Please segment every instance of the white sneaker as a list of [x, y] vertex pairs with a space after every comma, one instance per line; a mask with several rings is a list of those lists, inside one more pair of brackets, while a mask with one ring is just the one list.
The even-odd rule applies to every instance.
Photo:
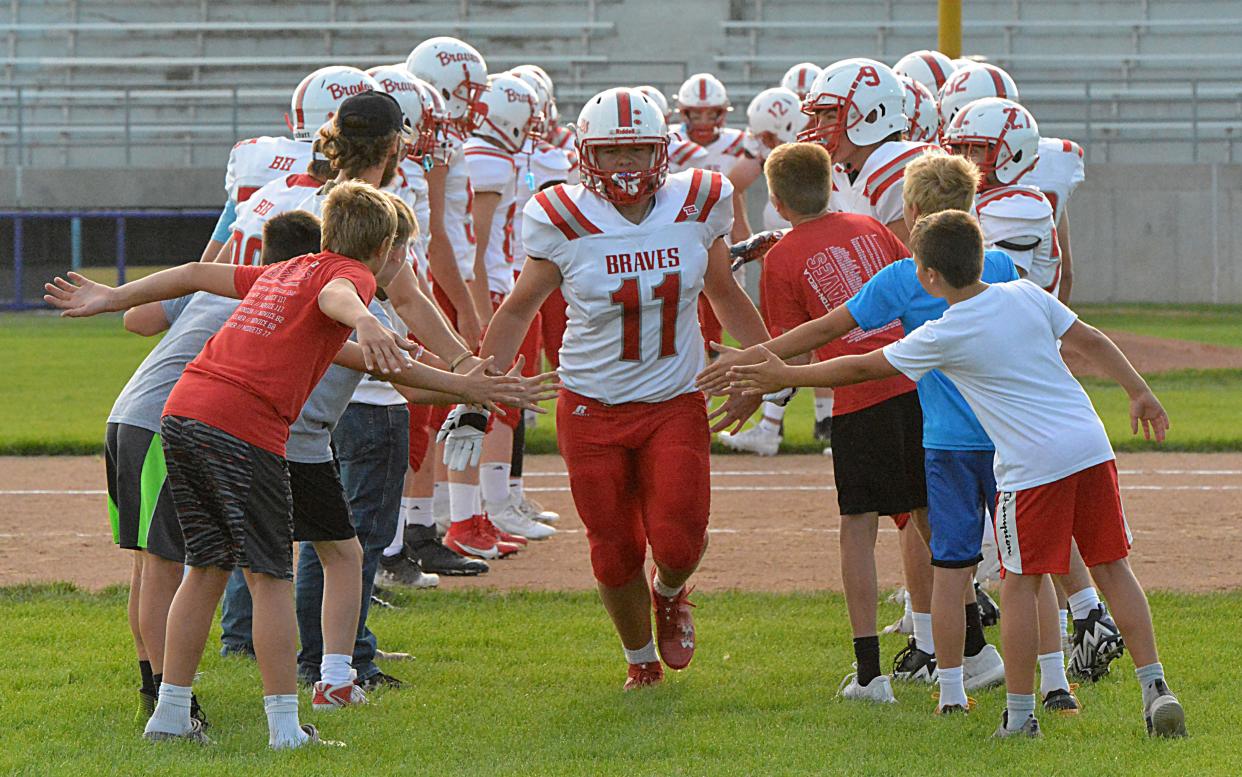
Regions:
[[543, 540], [555, 534], [557, 529], [534, 520], [517, 510], [511, 502], [499, 510], [494, 510], [489, 506], [486, 511], [492, 522], [500, 531], [519, 536], [531, 540]]
[[838, 691], [838, 696], [847, 699], [869, 701], [879, 703], [896, 703], [897, 701], [893, 693], [889, 676], [881, 675], [876, 677], [866, 686], [859, 685], [856, 672], [848, 675], [843, 680]]
[[539, 503], [529, 497], [525, 497], [513, 506], [516, 510], [532, 520], [544, 523], [554, 523], [560, 520], [560, 516], [558, 513], [544, 509]]
[[755, 453], [762, 456], [772, 456], [777, 454], [782, 440], [779, 431], [775, 432], [767, 431], [760, 424], [734, 435], [727, 432], [719, 432], [718, 437], [720, 443], [733, 450]]
[[963, 672], [964, 686], [967, 691], [985, 688], [1004, 683], [1005, 669], [1002, 658], [994, 646], [989, 644], [984, 647], [977, 655], [964, 657], [963, 662]]

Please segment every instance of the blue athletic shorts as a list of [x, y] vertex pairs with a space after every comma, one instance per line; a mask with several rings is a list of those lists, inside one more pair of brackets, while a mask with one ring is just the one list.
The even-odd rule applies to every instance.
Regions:
[[933, 567], [962, 568], [972, 566], [982, 560], [981, 545], [986, 515], [994, 512], [996, 489], [993, 467], [994, 451], [963, 451], [927, 449], [924, 454], [931, 539], [930, 546]]

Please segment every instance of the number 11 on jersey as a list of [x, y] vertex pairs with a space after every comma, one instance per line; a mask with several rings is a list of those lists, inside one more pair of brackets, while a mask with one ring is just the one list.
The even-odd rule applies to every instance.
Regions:
[[[613, 292], [610, 299], [613, 303], [622, 306], [622, 336], [623, 340], [621, 361], [642, 361], [641, 347], [642, 307], [638, 277], [625, 279], [619, 289]], [[660, 284], [652, 288], [652, 298], [661, 302], [661, 330], [659, 358], [673, 356], [676, 352], [676, 327], [680, 295], [681, 273], [666, 273]]]

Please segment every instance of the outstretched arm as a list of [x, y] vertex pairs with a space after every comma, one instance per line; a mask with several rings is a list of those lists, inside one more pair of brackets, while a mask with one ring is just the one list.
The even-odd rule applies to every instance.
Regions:
[[353, 283], [346, 278], [338, 277], [328, 282], [320, 291], [317, 300], [320, 311], [330, 318], [356, 331], [358, 344], [362, 349], [366, 371], [378, 370], [386, 374], [400, 370], [411, 362], [405, 351], [413, 351], [418, 347], [389, 329], [368, 311]]
[[789, 387], [835, 387], [860, 383], [894, 376], [901, 373], [884, 357], [882, 349], [861, 355], [844, 356], [805, 366], [793, 366], [786, 364], [770, 351], [764, 349], [762, 363], [736, 366], [729, 371], [732, 389], [740, 391], [746, 395], [759, 396]]
[[144, 303], [176, 298], [197, 291], [203, 291], [222, 296], [239, 298], [234, 281], [235, 266], [210, 263], [192, 262], [161, 271], [114, 288], [91, 280], [75, 272], [69, 272], [67, 280], [58, 276], [51, 283], [45, 284], [45, 301], [62, 311], [61, 315], [67, 317], [87, 317], [106, 312], [122, 311]]
[[1143, 378], [1135, 369], [1124, 354], [1109, 337], [1094, 327], [1079, 320], [1074, 323], [1062, 336], [1063, 345], [1077, 352], [1099, 367], [1125, 390], [1130, 399], [1131, 432], [1136, 434], [1141, 423], [1146, 439], [1151, 439], [1153, 434], [1158, 442], [1162, 442], [1170, 425], [1168, 415]]

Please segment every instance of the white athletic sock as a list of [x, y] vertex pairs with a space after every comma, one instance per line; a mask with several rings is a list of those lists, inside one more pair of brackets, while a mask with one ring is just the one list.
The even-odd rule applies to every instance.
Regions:
[[834, 401], [834, 397], [822, 397], [816, 396], [814, 400], [814, 411], [816, 423], [832, 416]]
[[1045, 696], [1053, 690], [1069, 690], [1069, 685], [1065, 670], [1064, 652], [1060, 651], [1038, 655], [1038, 661], [1040, 672], [1040, 685], [1041, 695]]
[[449, 482], [445, 481], [434, 483], [433, 492], [432, 510], [434, 516], [448, 516], [450, 513], [450, 507]]
[[308, 734], [301, 729], [298, 714], [298, 697], [296, 693], [264, 696], [264, 707], [267, 715], [269, 728], [269, 746], [274, 749], [296, 748], [305, 743], [309, 738]]
[[964, 687], [963, 667], [959, 666], [951, 668], [938, 667], [938, 680], [940, 688], [939, 701], [940, 706], [960, 705], [964, 707], [968, 706], [968, 699]]
[[427, 527], [434, 526], [435, 522], [433, 508], [433, 499], [428, 497], [412, 497], [410, 501], [410, 507], [406, 510], [404, 523], [408, 526], [420, 526]]
[[645, 646], [636, 650], [632, 650], [623, 647], [627, 662], [631, 664], [639, 664], [655, 662], [659, 660], [657, 654], [654, 639]]
[[929, 654], [935, 655], [934, 644], [932, 634], [932, 630], [931, 613], [912, 612], [913, 630], [917, 649]]
[[1095, 587], [1089, 586], [1067, 597], [1072, 617], [1076, 620], [1086, 619], [1090, 613], [1101, 603]]
[[522, 477], [510, 477], [509, 482], [509, 496], [513, 503], [520, 504], [524, 499], [524, 481]]
[[158, 701], [154, 712], [145, 727], [145, 732], [150, 733], [157, 732], [178, 735], [185, 734], [191, 730], [190, 716], [192, 692], [191, 687], [173, 685], [167, 682], [162, 682], [159, 688]]
[[1140, 667], [1136, 667], [1136, 673], [1141, 689], [1145, 710], [1157, 697], [1155, 682], [1165, 680], [1163, 668], [1161, 663], [1157, 662]]
[[1018, 694], [1008, 693], [1006, 707], [1008, 714], [1006, 729], [1011, 731], [1015, 731], [1021, 728], [1029, 718], [1034, 717], [1035, 705], [1035, 694]]
[[351, 682], [353, 678], [351, 665], [352, 656], [344, 654], [329, 654], [325, 653], [322, 657], [320, 670], [321, 680], [331, 686], [342, 685]]
[[762, 430], [771, 434], [778, 434], [786, 410], [785, 406], [765, 401], [762, 406], [762, 416], [758, 426]]
[[1068, 625], [1067, 620], [1069, 615], [1069, 611], [1065, 609], [1059, 609], [1058, 614], [1059, 622], [1061, 634], [1062, 644], [1066, 644], [1068, 637]]
[[456, 523], [470, 520], [473, 516], [483, 514], [479, 486], [474, 484], [451, 482], [449, 486], [450, 517], [452, 522]]
[[383, 551], [383, 556], [391, 558], [399, 555], [403, 546], [404, 538], [404, 527], [408, 510], [408, 504], [409, 498], [402, 497], [395, 533], [390, 543]]
[[509, 491], [508, 483], [511, 466], [508, 462], [500, 463], [483, 463], [479, 470], [479, 482], [484, 503], [490, 509], [501, 510], [507, 502]]
[[669, 587], [662, 582], [657, 574], [654, 580], [653, 587], [656, 593], [665, 598], [672, 598], [678, 595], [684, 588], [684, 584], [675, 588]]
[[911, 599], [907, 590], [904, 594], [904, 610], [903, 619], [912, 622], [913, 620], [913, 613]]

